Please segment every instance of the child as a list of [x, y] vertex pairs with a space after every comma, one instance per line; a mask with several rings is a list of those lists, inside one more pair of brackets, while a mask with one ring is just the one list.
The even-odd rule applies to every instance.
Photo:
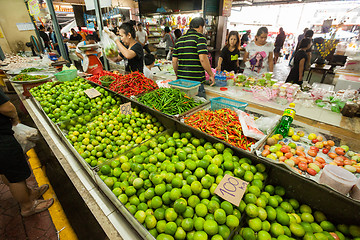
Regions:
[[152, 79], [153, 79], [154, 76], [151, 70], [152, 68], [153, 66], [154, 68], [155, 62], [155, 56], [151, 54], [146, 54], [144, 58], [145, 60], [145, 64], [143, 72], [145, 76], [146, 77]]
[[222, 49], [221, 54], [218, 61], [218, 65], [216, 69], [218, 71], [222, 71], [226, 70], [228, 72], [234, 71], [236, 73], [238, 72], [239, 66], [239, 61], [238, 59], [240, 55], [239, 47], [240, 43], [239, 34], [235, 31], [231, 31], [228, 36], [226, 46]]

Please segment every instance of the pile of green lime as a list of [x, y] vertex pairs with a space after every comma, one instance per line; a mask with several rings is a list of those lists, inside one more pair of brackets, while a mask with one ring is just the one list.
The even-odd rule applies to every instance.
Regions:
[[238, 227], [240, 223], [242, 206], [238, 208], [213, 193], [225, 174], [238, 177], [250, 183], [249, 191], [259, 193], [263, 188], [266, 176], [264, 164], [252, 165], [250, 159], [234, 156], [232, 150], [224, 147], [222, 143], [212, 143], [192, 137], [191, 133], [181, 133], [175, 132], [171, 135], [164, 134], [150, 140], [100, 167], [98, 175], [141, 224], [145, 226], [153, 236], [160, 240], [169, 239], [227, 239], [232, 231]]
[[326, 216], [321, 211], [314, 211], [307, 205], [299, 203], [296, 199], [283, 199], [285, 193], [285, 189], [278, 186], [266, 185], [262, 191], [250, 191], [251, 186], [241, 202], [239, 211], [246, 214], [247, 218], [246, 224], [240, 229], [239, 234], [234, 236], [233, 240], [260, 240], [277, 239], [282, 240], [293, 239], [316, 240], [316, 239], [333, 240], [337, 239], [344, 240], [346, 239], [360, 237], [360, 227], [353, 225], [349, 226], [341, 224], [336, 227], [334, 224], [327, 220]]
[[31, 93], [40, 104], [44, 111], [51, 120], [56, 123], [69, 120], [85, 114], [93, 113], [101, 109], [105, 109], [111, 106], [120, 104], [120, 98], [112, 93], [107, 91], [99, 86], [95, 88], [101, 93], [101, 96], [91, 99], [83, 91], [94, 87], [84, 79], [78, 77], [71, 81], [63, 82], [62, 83], [48, 82], [36, 87], [29, 89]]
[[87, 115], [62, 124], [68, 131], [67, 139], [90, 166], [94, 167], [101, 164], [105, 161], [113, 158], [136, 146], [144, 141], [153, 137], [164, 130], [164, 128], [156, 118], [147, 113], [138, 112], [140, 111], [136, 108], [132, 108], [132, 115], [125, 115], [120, 112], [120, 108], [118, 106], [114, 106], [97, 116]]

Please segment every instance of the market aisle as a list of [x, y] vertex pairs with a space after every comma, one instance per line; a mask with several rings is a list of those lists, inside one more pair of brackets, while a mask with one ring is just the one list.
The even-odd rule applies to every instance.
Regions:
[[[30, 240], [35, 239], [53, 240], [58, 239], [56, 227], [60, 230], [64, 226], [64, 231], [60, 232], [60, 236], [65, 237], [61, 239], [77, 239], [77, 238], [67, 220], [51, 186], [48, 191], [43, 195], [44, 199], [48, 199], [52, 197], [55, 199], [54, 205], [47, 211], [25, 218], [21, 217], [19, 205], [13, 198], [8, 187], [4, 183], [0, 182], [0, 239], [5, 240], [11, 240], [26, 239]], [[27, 181], [28, 186], [32, 188], [45, 183], [49, 184], [47, 178], [43, 173], [39, 160], [34, 150], [33, 149], [28, 152], [29, 160], [33, 173]]]

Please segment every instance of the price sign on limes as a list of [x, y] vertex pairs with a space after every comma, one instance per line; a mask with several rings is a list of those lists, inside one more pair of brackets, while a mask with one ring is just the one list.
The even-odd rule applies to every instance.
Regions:
[[226, 174], [218, 185], [215, 191], [216, 194], [225, 200], [237, 206], [239, 206], [241, 200], [249, 183], [238, 178], [230, 176], [231, 175]]
[[131, 102], [130, 102], [120, 105], [120, 110], [121, 114], [130, 115], [132, 113], [131, 108]]
[[102, 94], [99, 92], [99, 91], [94, 88], [90, 88], [92, 89], [88, 89], [83, 92], [91, 99], [99, 96]]

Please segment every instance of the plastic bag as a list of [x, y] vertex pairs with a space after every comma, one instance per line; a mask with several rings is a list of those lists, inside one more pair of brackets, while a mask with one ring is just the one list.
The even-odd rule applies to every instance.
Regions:
[[254, 118], [245, 112], [238, 109], [234, 109], [237, 114], [239, 118], [240, 123], [242, 128], [243, 134], [248, 137], [259, 140], [265, 136], [265, 134], [258, 129], [255, 123]]
[[104, 49], [105, 56], [109, 58], [113, 58], [118, 56], [118, 49], [115, 42], [109, 37], [108, 33], [106, 33], [103, 29], [102, 40], [101, 38], [102, 45]]
[[21, 146], [24, 152], [25, 153], [35, 146], [37, 144], [33, 143], [39, 139], [38, 132], [38, 130], [34, 128], [27, 126], [23, 124], [19, 124], [17, 125], [12, 127], [12, 129], [14, 132], [14, 136], [17, 140]]
[[261, 117], [256, 120], [255, 121], [256, 124], [258, 128], [262, 131], [267, 133], [273, 129], [277, 123], [280, 118], [280, 116], [279, 115], [275, 115], [272, 117]]

